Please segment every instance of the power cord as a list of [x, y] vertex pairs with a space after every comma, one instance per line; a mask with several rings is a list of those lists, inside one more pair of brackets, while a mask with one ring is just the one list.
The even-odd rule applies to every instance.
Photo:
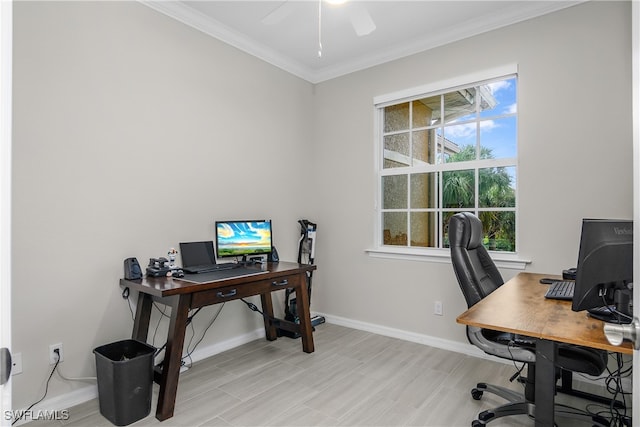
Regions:
[[[226, 302], [223, 302], [220, 306], [218, 310], [212, 318], [200, 337], [193, 347], [190, 349], [192, 341], [195, 336], [195, 330], [192, 322], [195, 317], [200, 311], [202, 307], [198, 308], [194, 313], [189, 315], [186, 324], [191, 327], [192, 335], [187, 346], [187, 354], [181, 357], [181, 366], [191, 367], [193, 362], [191, 356], [197, 347], [202, 341], [206, 335], [208, 331], [214, 323], [220, 314]], [[164, 345], [156, 350], [154, 357], [156, 357], [165, 349], [167, 344], [165, 343]], [[190, 361], [188, 365], [184, 360], [188, 358]], [[163, 361], [162, 361], [158, 363], [155, 366], [162, 365]], [[163, 315], [168, 317], [167, 315], [162, 312]]]
[[[190, 362], [189, 363], [188, 367], [191, 367], [193, 363], [191, 356], [197, 347], [202, 341], [208, 331], [217, 319], [226, 303], [224, 301], [220, 306], [220, 307], [216, 313], [212, 318], [200, 337], [193, 347], [190, 350], [191, 343], [195, 335], [195, 329], [193, 329], [193, 324], [190, 320], [189, 323], [192, 328], [193, 333], [191, 338], [187, 346], [187, 353], [182, 359], [182, 364], [186, 365], [185, 359], [188, 358]], [[195, 317], [196, 312], [191, 318]]]
[[609, 412], [611, 416], [611, 427], [626, 426], [631, 426], [631, 418], [627, 411], [627, 396], [631, 395], [631, 392], [625, 392], [622, 382], [622, 379], [626, 377], [630, 377], [632, 373], [632, 365], [624, 369], [624, 361], [622, 355], [619, 353], [615, 353], [617, 368], [613, 371], [609, 371], [609, 375], [605, 382], [606, 382], [607, 390], [613, 395], [613, 399], [621, 399], [624, 405], [623, 409], [614, 408], [613, 403], [609, 408]]
[[129, 287], [125, 287], [123, 290], [122, 294], [122, 298], [126, 300], [128, 304], [129, 309], [131, 313], [132, 319], [133, 320], [135, 321], [135, 317], [129, 296], [130, 296], [130, 291]]
[[[160, 317], [158, 318], [152, 339], [152, 345], [156, 346], [155, 345], [156, 336], [158, 332], [161, 321], [163, 317], [170, 318], [170, 317], [166, 312], [167, 306], [165, 306], [161, 309], [154, 301], [153, 305], [158, 311], [160, 313]], [[160, 348], [157, 352], [156, 350], [156, 356], [161, 352]], [[166, 342], [165, 344], [162, 348], [166, 347]]]
[[60, 377], [61, 378], [66, 381], [75, 381], [92, 382], [97, 381], [97, 377], [68, 377], [64, 375], [60, 369], [58, 369], [57, 372]]
[[59, 350], [55, 348], [54, 353], [58, 356], [56, 361], [50, 373], [46, 382], [45, 391], [42, 397], [37, 401], [31, 404], [26, 410], [22, 411], [18, 417], [12, 422], [12, 426], [21, 419], [22, 419], [24, 415], [30, 411], [34, 406], [43, 401], [47, 394], [50, 381], [60, 362]]
[[[213, 324], [219, 315], [224, 306], [224, 302], [218, 311], [214, 316], [202, 335], [191, 350], [189, 350], [195, 334], [195, 330], [193, 329], [192, 320], [195, 316], [203, 308], [199, 308], [187, 318], [187, 325], [191, 325], [192, 331], [192, 335], [187, 346], [187, 354], [182, 359], [182, 365], [185, 365], [184, 359], [188, 357], [191, 361], [191, 355], [196, 348], [201, 342], [209, 329]], [[166, 312], [167, 307], [161, 308], [154, 301], [153, 305], [158, 311], [160, 315], [156, 324], [153, 335], [152, 340], [153, 345], [155, 345], [156, 336], [158, 332], [162, 318], [168, 318], [170, 317]], [[122, 292], [122, 298], [126, 300], [132, 316], [132, 320], [135, 321], [135, 315], [131, 304], [129, 287], [125, 287]], [[76, 378], [68, 378], [63, 376], [61, 372], [57, 372], [63, 379], [68, 380], [83, 381], [94, 380], [97, 379], [92, 377]], [[166, 343], [157, 349], [154, 355], [154, 358], [158, 356], [166, 347]], [[189, 365], [189, 367], [192, 363], [192, 360]]]
[[[509, 382], [513, 382], [517, 378], [522, 378], [522, 372], [526, 366], [526, 362], [525, 364], [524, 361], [520, 367], [517, 366], [517, 363], [511, 351], [512, 347], [520, 347], [516, 345], [514, 340], [510, 340], [507, 346], [507, 349], [509, 352], [510, 357], [516, 370], [516, 372], [509, 378]], [[523, 388], [526, 388], [524, 382], [519, 380]]]
[[[188, 317], [187, 321], [187, 325], [191, 325], [192, 335], [187, 346], [187, 354], [182, 357], [182, 366], [186, 365], [184, 359], [189, 358], [190, 361], [189, 366], [192, 364], [191, 355], [196, 348], [202, 341], [204, 337], [219, 315], [224, 306], [224, 302], [205, 329], [202, 335], [191, 350], [189, 349], [195, 335], [195, 331], [193, 327], [192, 321], [195, 316], [202, 308], [198, 308], [195, 312]], [[152, 343], [155, 343], [156, 335], [157, 335], [162, 318], [167, 318], [171, 317], [166, 312], [166, 306], [162, 309], [154, 301], [153, 305], [158, 311], [160, 315], [155, 327], [152, 339]], [[130, 299], [130, 291], [129, 287], [125, 287], [122, 293], [122, 298], [127, 301], [131, 314], [133, 320], [135, 321], [135, 316]], [[96, 377], [67, 378], [58, 370], [60, 377], [66, 380], [81, 381], [85, 381], [96, 380]], [[154, 358], [158, 356], [166, 347], [166, 343], [155, 350]]]
[[[626, 406], [630, 403], [626, 398], [632, 394], [625, 391], [621, 380], [626, 377], [630, 377], [632, 372], [632, 366], [625, 368], [625, 363], [620, 353], [609, 353], [610, 357], [615, 357], [617, 367], [613, 371], [607, 367], [607, 376], [599, 378], [604, 380], [607, 391], [612, 395], [610, 405], [591, 404], [587, 406], [589, 413], [595, 416], [606, 418], [610, 427], [631, 427], [631, 415], [627, 414], [630, 409]], [[617, 400], [622, 400], [623, 408], [616, 407], [614, 403]]]
[[274, 326], [279, 327], [281, 324], [281, 319], [276, 318], [272, 316], [270, 316], [262, 311], [254, 304], [248, 301], [243, 298], [240, 298], [241, 301], [246, 304], [249, 309], [262, 315], [264, 319], [266, 319], [270, 321]]

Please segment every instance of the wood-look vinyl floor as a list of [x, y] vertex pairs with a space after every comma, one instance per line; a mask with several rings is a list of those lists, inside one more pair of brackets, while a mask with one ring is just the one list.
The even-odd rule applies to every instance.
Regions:
[[[300, 339], [281, 338], [273, 342], [257, 340], [196, 363], [180, 377], [174, 417], [163, 422], [154, 418], [158, 387], [154, 385], [151, 414], [132, 426], [353, 426], [469, 426], [480, 411], [505, 403], [487, 392], [479, 402], [471, 398], [470, 389], [480, 381], [507, 386], [522, 391], [522, 385], [507, 381], [515, 371], [514, 365], [491, 361], [331, 324], [321, 324], [314, 331], [315, 353], [302, 353]], [[112, 426], [110, 422], [100, 414], [98, 398], [69, 409], [69, 419], [65, 421], [34, 421], [29, 426]], [[493, 427], [518, 426], [534, 426], [534, 421], [525, 415], [500, 419], [488, 424]], [[558, 395], [557, 400], [584, 409], [589, 401]], [[559, 426], [580, 426], [592, 424], [561, 418], [556, 420]], [[603, 386], [586, 384], [591, 392], [606, 394]]]

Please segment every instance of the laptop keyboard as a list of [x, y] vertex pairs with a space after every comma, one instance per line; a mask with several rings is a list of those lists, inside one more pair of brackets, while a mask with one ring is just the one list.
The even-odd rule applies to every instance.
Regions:
[[240, 265], [236, 263], [222, 263], [218, 264], [204, 266], [197, 266], [184, 268], [184, 271], [191, 273], [203, 273], [219, 271], [223, 270], [227, 270], [239, 267]]

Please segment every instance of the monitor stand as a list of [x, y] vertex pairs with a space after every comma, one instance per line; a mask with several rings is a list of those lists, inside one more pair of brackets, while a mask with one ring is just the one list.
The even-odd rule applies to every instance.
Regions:
[[588, 309], [589, 316], [609, 323], [622, 324], [630, 324], [633, 320], [633, 311], [631, 301], [632, 294], [630, 290], [626, 289], [616, 289], [614, 292], [614, 305], [605, 306], [592, 309]]
[[242, 266], [247, 266], [257, 264], [261, 264], [262, 262], [257, 259], [251, 258], [247, 259], [247, 255], [243, 255], [241, 260], [237, 261], [238, 264]]

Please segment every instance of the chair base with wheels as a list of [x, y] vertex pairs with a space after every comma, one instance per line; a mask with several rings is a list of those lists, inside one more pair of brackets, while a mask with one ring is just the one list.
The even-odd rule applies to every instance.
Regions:
[[[485, 392], [489, 392], [507, 400], [507, 403], [495, 408], [483, 411], [478, 414], [478, 419], [472, 421], [471, 426], [476, 427], [484, 426], [488, 423], [502, 417], [518, 415], [525, 415], [533, 419], [535, 418], [535, 403], [526, 400], [522, 394], [503, 387], [484, 383], [479, 383], [471, 391], [471, 395], [474, 400], [480, 400]], [[555, 413], [556, 417], [572, 418], [590, 422], [595, 427], [609, 427], [611, 423], [607, 419], [598, 415], [576, 412], [576, 409], [562, 405], [556, 405]]]

